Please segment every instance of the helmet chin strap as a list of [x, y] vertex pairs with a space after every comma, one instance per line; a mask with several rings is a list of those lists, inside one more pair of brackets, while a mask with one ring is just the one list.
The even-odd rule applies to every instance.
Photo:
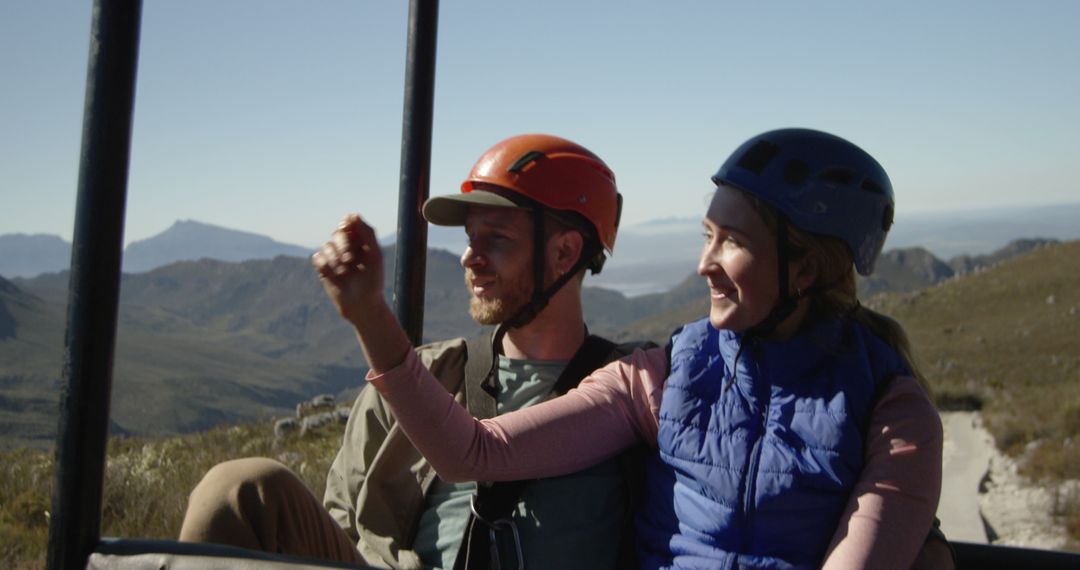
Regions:
[[731, 366], [732, 373], [723, 387], [724, 392], [736, 381], [738, 362], [748, 342], [755, 342], [765, 338], [773, 332], [787, 318], [793, 313], [797, 306], [799, 296], [792, 296], [789, 291], [789, 249], [787, 239], [788, 228], [787, 221], [782, 217], [778, 218], [777, 229], [778, 287], [779, 292], [777, 301], [767, 316], [761, 321], [744, 332], [737, 351]]
[[602, 245], [590, 243], [585, 244], [577, 261], [567, 272], [557, 278], [550, 287], [544, 288], [546, 251], [544, 219], [545, 215], [542, 209], [536, 207], [533, 211], [534, 232], [533, 243], [533, 270], [534, 282], [532, 299], [516, 313], [500, 325], [497, 333], [501, 330], [500, 336], [511, 328], [520, 328], [530, 323], [547, 305], [552, 297], [571, 279], [584, 269], [601, 250]]
[[789, 249], [787, 241], [788, 226], [786, 220], [780, 217], [777, 226], [778, 290], [778, 299], [770, 312], [762, 321], [751, 327], [744, 334], [744, 338], [763, 338], [771, 334], [788, 317], [792, 314], [797, 306], [798, 298], [790, 294], [789, 287]]

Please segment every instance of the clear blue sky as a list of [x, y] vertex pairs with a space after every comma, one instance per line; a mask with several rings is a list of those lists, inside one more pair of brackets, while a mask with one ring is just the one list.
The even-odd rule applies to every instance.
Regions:
[[[897, 192], [899, 213], [1078, 201], [1080, 170], [1080, 1], [856, 2], [585, 1], [443, 0], [440, 14], [431, 193], [453, 192], [479, 153], [501, 138], [523, 132], [549, 132], [578, 140], [604, 157], [615, 170], [626, 200], [623, 223], [701, 215], [711, 173], [741, 141], [764, 130], [785, 126], [815, 127], [845, 136], [874, 154], [890, 172]], [[146, 0], [144, 8], [125, 240], [140, 240], [165, 230], [176, 219], [194, 219], [310, 246], [320, 243], [344, 212], [361, 211], [383, 235], [393, 231], [396, 218], [407, 5], [406, 0]], [[52, 233], [70, 239], [74, 214], [91, 2], [67, 0], [3, 0], [0, 14], [0, 233]]]

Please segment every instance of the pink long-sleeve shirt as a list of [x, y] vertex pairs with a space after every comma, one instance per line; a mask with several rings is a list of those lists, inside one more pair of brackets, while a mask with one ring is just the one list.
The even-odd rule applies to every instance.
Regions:
[[[475, 420], [431, 375], [411, 350], [400, 366], [367, 379], [381, 393], [405, 433], [445, 481], [497, 481], [556, 476], [571, 473], [596, 464], [641, 441], [656, 446], [659, 410], [668, 361], [663, 349], [644, 350], [640, 350], [593, 373], [573, 391], [547, 402], [488, 420]], [[942, 427], [936, 409], [913, 377], [895, 378], [873, 411], [866, 447], [866, 462], [832, 541], [825, 568], [909, 568], [926, 537], [937, 507], [941, 481]]]

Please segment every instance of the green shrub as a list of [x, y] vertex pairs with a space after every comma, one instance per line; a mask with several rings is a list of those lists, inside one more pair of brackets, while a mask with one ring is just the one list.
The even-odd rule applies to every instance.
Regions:
[[962, 390], [950, 389], [943, 389], [935, 392], [934, 397], [935, 403], [940, 410], [945, 411], [978, 411], [982, 409], [983, 405], [982, 398], [978, 395], [972, 392]]

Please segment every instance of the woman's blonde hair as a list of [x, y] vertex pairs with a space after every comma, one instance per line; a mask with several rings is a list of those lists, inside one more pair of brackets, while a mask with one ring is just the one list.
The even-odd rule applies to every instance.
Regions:
[[[840, 238], [806, 232], [788, 223], [787, 228], [789, 261], [804, 260], [816, 274], [816, 282], [802, 294], [810, 300], [810, 309], [807, 321], [811, 322], [824, 318], [846, 315], [863, 325], [895, 350], [916, 379], [927, 389], [926, 382], [915, 361], [909, 339], [900, 324], [893, 319], [861, 305], [858, 300], [855, 269], [852, 252]], [[773, 207], [755, 196], [746, 192], [741, 192], [775, 235], [779, 222], [779, 215]]]

